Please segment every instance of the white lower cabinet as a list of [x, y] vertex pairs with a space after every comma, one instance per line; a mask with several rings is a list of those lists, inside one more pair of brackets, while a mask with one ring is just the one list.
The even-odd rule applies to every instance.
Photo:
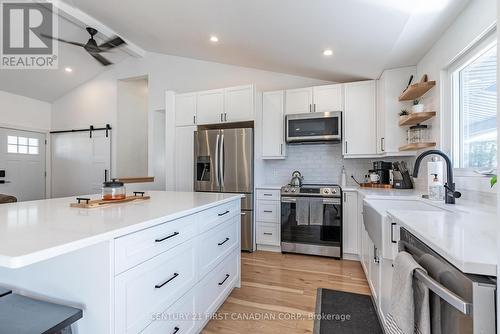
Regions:
[[262, 188], [258, 188], [256, 192], [257, 193], [256, 210], [256, 239], [257, 249], [260, 249], [272, 251], [280, 251], [281, 237], [281, 198], [279, 189]]
[[357, 191], [343, 191], [343, 207], [342, 205], [343, 212], [343, 251], [344, 255], [358, 256], [359, 252], [358, 237], [358, 198]]
[[[136, 333], [174, 333], [179, 334], [198, 333], [209, 319], [209, 315], [217, 310], [232, 290], [240, 284], [240, 199], [233, 201], [172, 221], [116, 239], [115, 244], [116, 263], [114, 284], [115, 334]], [[138, 246], [136, 251], [132, 245]]]

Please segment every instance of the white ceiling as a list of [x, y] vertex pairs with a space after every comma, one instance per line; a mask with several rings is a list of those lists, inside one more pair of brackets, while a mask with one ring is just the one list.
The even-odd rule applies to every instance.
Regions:
[[[145, 50], [300, 75], [334, 81], [344, 81], [363, 78], [377, 78], [385, 68], [416, 64], [470, 0], [155, 0], [148, 1], [126, 0], [64, 0], [109, 26]], [[324, 48], [331, 48], [335, 54], [327, 59], [321, 54]], [[216, 34], [220, 41], [216, 46], [208, 41], [210, 34]]]
[[[55, 43], [58, 47], [58, 60], [59, 68], [56, 70], [43, 70], [39, 69], [33, 70], [26, 70], [0, 69], [0, 90], [41, 100], [51, 102], [100, 73], [106, 70], [106, 67], [102, 66], [89, 55], [81, 48], [77, 46], [73, 46], [62, 43]], [[86, 43], [90, 36], [82, 27], [61, 17], [58, 24], [58, 37], [68, 40]], [[129, 56], [121, 50], [117, 50], [112, 52], [103, 54], [106, 58], [116, 63]], [[74, 70], [71, 74], [64, 71], [65, 67], [70, 67]], [[103, 40], [97, 37], [98, 42]]]
[[[305, 76], [339, 82], [378, 77], [383, 69], [407, 65], [415, 65], [430, 48], [470, 0], [152, 0], [148, 1], [126, 0], [64, 0], [117, 32], [120, 36], [149, 51], [213, 61]], [[48, 101], [52, 101], [106, 69], [78, 48], [60, 44], [60, 71], [30, 70], [0, 70], [0, 89]], [[61, 38], [86, 41], [87, 35], [80, 27], [61, 21], [59, 34]], [[330, 57], [322, 56], [322, 50], [330, 47], [335, 54]], [[216, 34], [220, 41], [217, 45], [208, 41], [211, 34]], [[65, 66], [72, 66], [76, 70], [69, 75], [63, 71]], [[118, 58], [126, 57], [125, 53], [118, 51]]]

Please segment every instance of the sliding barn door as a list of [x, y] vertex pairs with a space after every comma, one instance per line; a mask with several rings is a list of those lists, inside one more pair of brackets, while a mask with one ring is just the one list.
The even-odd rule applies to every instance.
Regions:
[[106, 136], [106, 131], [94, 131], [91, 139], [88, 132], [62, 133], [52, 134], [51, 139], [52, 169], [52, 198], [100, 193], [105, 174], [110, 175], [111, 161], [111, 135]]

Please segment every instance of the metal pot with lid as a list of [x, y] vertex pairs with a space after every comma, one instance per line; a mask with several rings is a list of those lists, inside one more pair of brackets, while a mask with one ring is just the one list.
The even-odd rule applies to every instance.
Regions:
[[292, 173], [292, 177], [290, 181], [289, 185], [295, 187], [301, 187], [302, 185], [303, 177], [299, 171], [295, 171]]

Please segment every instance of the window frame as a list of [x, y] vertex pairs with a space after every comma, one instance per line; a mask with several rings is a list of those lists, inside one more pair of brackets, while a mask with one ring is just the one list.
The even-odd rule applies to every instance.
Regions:
[[[460, 166], [461, 152], [461, 145], [456, 145], [457, 142], [461, 143], [463, 139], [460, 135], [461, 124], [460, 109], [454, 106], [460, 105], [460, 96], [454, 93], [459, 90], [460, 77], [457, 73], [476, 60], [493, 47], [498, 47], [497, 34], [497, 29], [495, 27], [486, 33], [457, 57], [445, 71], [446, 79], [444, 89], [446, 95], [445, 108], [449, 125], [444, 124], [442, 128], [443, 134], [443, 142], [446, 148], [451, 154], [451, 158], [453, 162], [454, 166]], [[455, 176], [470, 177], [485, 177], [477, 172], [478, 168], [470, 168], [454, 167]], [[446, 118], [443, 120], [446, 122]]]

